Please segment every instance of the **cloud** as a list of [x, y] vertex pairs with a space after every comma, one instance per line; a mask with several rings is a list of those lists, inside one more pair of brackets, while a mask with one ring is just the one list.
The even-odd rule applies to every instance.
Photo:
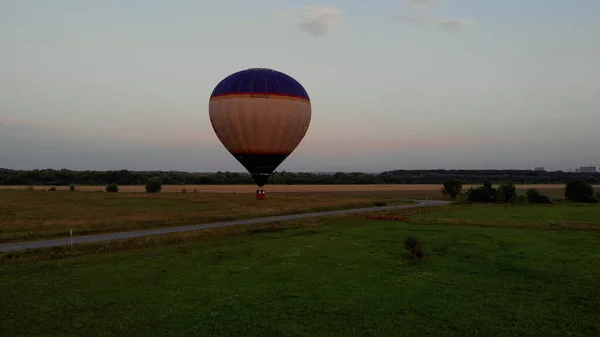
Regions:
[[14, 127], [22, 129], [45, 130], [53, 130], [57, 131], [60, 130], [64, 130], [64, 128], [60, 126], [51, 123], [34, 121], [21, 119], [7, 118], [0, 118], [0, 127], [10, 127], [10, 128]]
[[421, 6], [419, 5], [426, 6], [431, 5], [436, 1], [434, 0], [404, 0], [404, 3], [410, 6]]
[[465, 18], [443, 19], [438, 18], [429, 14], [430, 9], [417, 10], [416, 6], [427, 7], [437, 2], [437, 0], [404, 0], [404, 4], [409, 8], [408, 11], [412, 13], [412, 16], [399, 16], [394, 18], [394, 20], [399, 20], [415, 26], [431, 29], [437, 29], [449, 32], [457, 32], [469, 28], [471, 25], [471, 20]]
[[469, 27], [471, 23], [471, 21], [467, 19], [453, 19], [449, 20], [444, 20], [436, 22], [436, 26], [441, 29], [448, 31], [459, 31], [465, 29]]
[[439, 20], [429, 16], [415, 16], [411, 17], [397, 17], [393, 20], [400, 20], [406, 22], [415, 26], [432, 29], [437, 29], [446, 31], [451, 32], [456, 32], [461, 31], [470, 27], [472, 22], [471, 20], [463, 18], [455, 19]]
[[341, 13], [340, 9], [317, 7], [310, 7], [302, 10], [291, 15], [292, 21], [303, 31], [314, 36], [320, 37], [328, 35], [331, 26], [339, 22], [339, 17]]

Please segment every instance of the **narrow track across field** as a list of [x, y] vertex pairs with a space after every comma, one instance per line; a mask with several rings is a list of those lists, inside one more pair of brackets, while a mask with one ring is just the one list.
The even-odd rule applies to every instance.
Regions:
[[[298, 219], [302, 218], [328, 216], [342, 214], [408, 208], [412, 208], [443, 205], [450, 203], [449, 201], [423, 200], [415, 200], [416, 204], [408, 204], [392, 206], [384, 206], [316, 212], [285, 215], [221, 222], [203, 224], [161, 228], [154, 229], [112, 233], [84, 236], [72, 237], [72, 244], [83, 243], [89, 243], [134, 238], [155, 235], [167, 234], [230, 226], [255, 224]], [[14, 251], [21, 250], [70, 245], [71, 243], [71, 238], [13, 243], [0, 245], [0, 252]]]

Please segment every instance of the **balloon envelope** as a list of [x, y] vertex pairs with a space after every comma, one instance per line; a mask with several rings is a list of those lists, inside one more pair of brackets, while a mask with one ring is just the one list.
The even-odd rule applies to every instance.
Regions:
[[215, 133], [225, 147], [250, 173], [258, 186], [263, 186], [274, 171], [297, 147], [307, 132], [311, 118], [311, 103], [308, 94], [300, 83], [288, 75], [275, 70], [262, 68], [252, 68], [231, 74], [218, 83], [210, 96], [209, 107], [210, 120]]

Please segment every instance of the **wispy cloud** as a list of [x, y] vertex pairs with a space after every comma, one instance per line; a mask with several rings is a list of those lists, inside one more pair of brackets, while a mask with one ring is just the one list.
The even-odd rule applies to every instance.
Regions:
[[303, 31], [314, 36], [320, 37], [328, 35], [332, 26], [339, 22], [341, 13], [340, 9], [321, 7], [308, 7], [296, 12], [286, 13], [289, 19]]
[[59, 125], [46, 122], [39, 121], [35, 121], [23, 119], [7, 118], [0, 118], [0, 127], [13, 127], [30, 129], [39, 130], [48, 130], [61, 131], [66, 129]]
[[396, 17], [395, 20], [401, 20], [410, 24], [421, 27], [425, 28], [434, 29], [438, 29], [450, 32], [456, 32], [461, 31], [470, 27], [472, 22], [471, 20], [463, 18], [453, 19], [441, 20], [428, 16], [413, 16], [411, 17]]
[[[408, 11], [413, 13], [412, 15], [395, 17], [394, 20], [400, 20], [416, 26], [431, 29], [437, 29], [449, 32], [458, 32], [470, 27], [472, 23], [471, 19], [464, 18], [442, 19], [436, 17], [428, 13], [428, 7], [429, 7], [437, 2], [436, 0], [404, 0], [404, 4], [406, 5]], [[423, 10], [417, 10], [417, 6], [423, 8]]]
[[404, 0], [404, 3], [410, 6], [420, 6], [424, 5], [425, 6], [431, 5], [436, 1], [434, 0]]
[[459, 31], [470, 27], [471, 23], [471, 20], [467, 19], [452, 19], [448, 20], [442, 20], [435, 23], [438, 28], [448, 31]]

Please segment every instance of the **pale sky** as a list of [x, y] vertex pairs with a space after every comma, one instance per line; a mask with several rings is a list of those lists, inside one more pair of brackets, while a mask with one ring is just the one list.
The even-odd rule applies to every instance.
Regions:
[[586, 165], [600, 165], [600, 0], [346, 0], [311, 2], [296, 0], [95, 0], [0, 0], [0, 167], [29, 169], [40, 168], [218, 171], [244, 171], [243, 167], [225, 150], [211, 128], [208, 113], [208, 99], [215, 85], [230, 73], [253, 67], [273, 68], [296, 78], [305, 88], [312, 99], [312, 121], [303, 142], [277, 170], [300, 171], [377, 171], [397, 169], [445, 169], [524, 168], [568, 169]]

